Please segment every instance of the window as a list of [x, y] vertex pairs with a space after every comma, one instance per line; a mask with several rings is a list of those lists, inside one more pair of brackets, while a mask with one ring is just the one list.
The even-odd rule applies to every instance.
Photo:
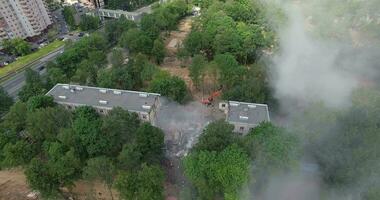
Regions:
[[220, 105], [224, 108], [226, 107], [226, 104], [224, 104]]
[[240, 127], [239, 131], [240, 129], [240, 131], [244, 131], [244, 127]]
[[68, 109], [72, 109], [72, 106], [68, 105], [67, 107]]
[[142, 118], [146, 120], [147, 119], [147, 115], [143, 114], [142, 113]]

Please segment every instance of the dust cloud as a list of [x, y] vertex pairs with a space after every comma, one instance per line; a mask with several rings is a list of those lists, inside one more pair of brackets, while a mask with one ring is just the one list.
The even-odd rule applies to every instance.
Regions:
[[[282, 8], [288, 18], [286, 23], [277, 30], [279, 37], [279, 49], [271, 59], [269, 70], [271, 77], [270, 82], [274, 96], [279, 101], [281, 115], [285, 114], [288, 128], [292, 131], [292, 117], [299, 115], [309, 106], [315, 103], [321, 103], [331, 110], [341, 110], [350, 106], [353, 92], [357, 89], [374, 83], [379, 77], [378, 71], [380, 60], [380, 48], [375, 45], [357, 45], [358, 43], [352, 35], [352, 29], [348, 28], [346, 23], [340, 30], [347, 30], [349, 37], [338, 36], [328, 37], [320, 35], [319, 31], [324, 32], [314, 25], [318, 20], [329, 21], [333, 24], [328, 27], [340, 26], [337, 19], [318, 19], [310, 15], [311, 5], [315, 8], [314, 12], [324, 12], [318, 0], [302, 1], [278, 1], [274, 0], [270, 2]], [[277, 200], [303, 200], [326, 199], [330, 200], [357, 199], [349, 195], [344, 195], [344, 190], [355, 190], [355, 185], [340, 190], [326, 190], [316, 163], [308, 159], [301, 159], [299, 168], [292, 172], [270, 175], [265, 187], [259, 191], [252, 191], [254, 183], [242, 192], [242, 199]], [[324, 13], [317, 13], [320, 18]], [[305, 157], [308, 157], [307, 152], [303, 152]], [[312, 124], [306, 120], [304, 124]]]

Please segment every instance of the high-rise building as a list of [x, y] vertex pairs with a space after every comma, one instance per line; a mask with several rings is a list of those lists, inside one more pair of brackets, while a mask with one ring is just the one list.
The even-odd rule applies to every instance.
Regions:
[[52, 21], [44, 1], [42, 0], [0, 0], [0, 40], [17, 37], [24, 38], [32, 37], [41, 34], [52, 22]]

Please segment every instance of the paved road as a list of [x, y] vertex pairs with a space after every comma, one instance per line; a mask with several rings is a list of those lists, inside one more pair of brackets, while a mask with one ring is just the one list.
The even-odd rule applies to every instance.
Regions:
[[[6, 81], [2, 83], [1, 84], [5, 91], [7, 91], [10, 96], [17, 99], [17, 95], [20, 90], [25, 83], [25, 72], [23, 71], [13, 76], [13, 77]], [[46, 63], [53, 60], [58, 57], [63, 49], [63, 47], [60, 48], [52, 52], [51, 53], [35, 62], [31, 68], [34, 70], [39, 71], [40, 74], [46, 73], [46, 69], [40, 70], [41, 67], [46, 65]]]

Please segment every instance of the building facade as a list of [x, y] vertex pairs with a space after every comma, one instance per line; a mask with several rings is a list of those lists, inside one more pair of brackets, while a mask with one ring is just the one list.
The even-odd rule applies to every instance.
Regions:
[[6, 39], [17, 38], [15, 37], [25, 38], [32, 37], [41, 34], [48, 26], [52, 24], [52, 21], [44, 1], [42, 0], [0, 0], [0, 40]]
[[244, 135], [248, 133], [252, 129], [259, 125], [260, 123], [265, 122], [269, 122], [270, 120], [268, 106], [265, 104], [259, 104], [242, 102], [232, 101], [224, 102], [219, 104], [219, 108], [225, 112], [226, 116], [226, 121], [234, 126], [234, 132]]
[[46, 95], [53, 97], [55, 102], [70, 110], [73, 110], [81, 106], [91, 106], [96, 109], [99, 114], [106, 114], [115, 107], [120, 107], [124, 109], [137, 114], [142, 121], [151, 122], [154, 126], [157, 112], [161, 102], [159, 100], [160, 94], [143, 92], [123, 90], [104, 88], [74, 85], [64, 84], [56, 84]]

